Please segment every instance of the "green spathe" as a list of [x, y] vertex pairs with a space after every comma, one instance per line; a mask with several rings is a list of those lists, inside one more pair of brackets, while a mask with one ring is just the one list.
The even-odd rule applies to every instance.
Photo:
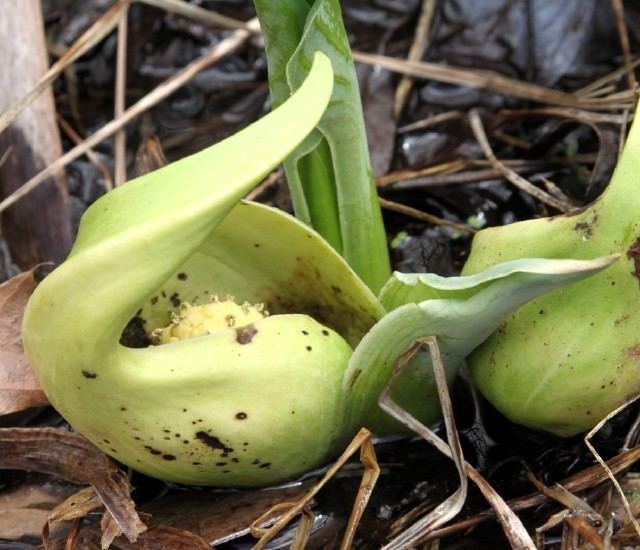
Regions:
[[635, 120], [622, 156], [607, 190], [602, 196], [586, 209], [576, 214], [528, 221], [482, 231], [474, 239], [472, 252], [463, 272], [472, 274], [493, 264], [527, 256], [551, 258], [587, 258], [618, 253], [622, 257], [614, 266], [588, 280], [537, 299], [516, 313], [469, 359], [473, 374], [481, 390], [496, 407], [514, 421], [561, 435], [570, 435], [590, 429], [605, 415], [640, 391], [640, 220], [640, 126]]
[[[205, 301], [204, 292], [235, 294], [238, 299], [252, 299], [252, 294], [272, 292], [311, 254], [323, 261], [325, 249], [332, 259], [335, 253], [300, 227], [297, 235], [280, 233], [279, 217], [265, 229], [256, 220], [267, 207], [237, 206], [239, 199], [275, 166], [314, 128], [326, 106], [332, 90], [332, 64], [320, 53], [306, 81], [285, 104], [245, 130], [215, 146], [131, 182], [98, 200], [83, 217], [77, 241], [68, 260], [43, 281], [31, 298], [24, 317], [23, 335], [26, 352], [52, 404], [68, 419], [74, 428], [115, 458], [149, 475], [189, 483], [252, 485], [268, 483], [275, 475], [286, 478], [319, 459], [313, 448], [294, 451], [292, 460], [287, 462], [288, 443], [281, 435], [295, 432], [286, 422], [307, 407], [340, 411], [330, 397], [320, 397], [321, 403], [310, 402], [302, 395], [287, 404], [287, 415], [278, 417], [277, 424], [261, 416], [262, 410], [272, 406], [273, 414], [281, 412], [274, 404], [285, 384], [294, 384], [302, 372], [281, 372], [282, 360], [300, 362], [293, 349], [286, 356], [271, 355], [272, 340], [264, 337], [273, 329], [292, 345], [301, 325], [317, 324], [312, 319], [300, 316], [274, 316], [258, 323], [255, 343], [261, 343], [260, 370], [248, 376], [243, 366], [256, 364], [254, 346], [241, 345], [234, 329], [172, 345], [133, 349], [118, 344], [124, 327], [141, 307], [148, 331], [167, 322], [173, 299], [193, 300], [196, 287]], [[325, 357], [317, 362], [341, 365], [352, 350], [337, 336], [322, 349]], [[271, 268], [260, 270], [264, 254], [272, 253], [276, 243], [292, 252], [291, 263], [269, 261]], [[321, 428], [332, 436], [331, 420], [318, 418], [311, 432], [327, 447]], [[226, 406], [230, 388], [246, 397], [230, 408]], [[219, 265], [218, 272], [210, 273], [207, 288], [198, 288], [210, 264]], [[209, 255], [209, 248], [226, 229], [229, 237]], [[255, 246], [268, 238], [272, 250], [265, 246], [261, 257]], [[230, 255], [224, 246], [233, 248], [238, 239], [249, 238]], [[256, 402], [253, 388], [263, 396], [262, 408]], [[248, 257], [257, 260], [253, 267], [242, 266]], [[245, 429], [253, 429], [255, 438], [245, 438]], [[315, 373], [319, 364], [305, 363]], [[173, 282], [184, 285], [177, 290], [170, 289]], [[212, 239], [212, 230], [226, 220]], [[223, 463], [237, 465], [230, 473]], [[306, 254], [296, 254], [301, 245]], [[256, 438], [269, 440], [264, 446]], [[332, 395], [326, 391], [314, 395]]]
[[[51, 402], [76, 430], [124, 464], [151, 476], [183, 483], [226, 486], [259, 486], [289, 479], [330, 459], [363, 425], [383, 434], [403, 431], [375, 405], [399, 355], [418, 337], [437, 335], [450, 379], [464, 357], [492, 331], [507, 314], [532, 297], [587, 276], [607, 266], [611, 259], [591, 261], [523, 260], [493, 267], [479, 276], [445, 279], [436, 276], [394, 274], [377, 298], [330, 245], [300, 221], [271, 207], [239, 201], [243, 194], [291, 151], [317, 123], [331, 94], [332, 72], [326, 56], [318, 55], [306, 81], [286, 103], [259, 122], [218, 145], [131, 182], [96, 202], [85, 215], [71, 257], [40, 284], [27, 306], [23, 328], [25, 350]], [[272, 314], [246, 326], [221, 329], [210, 334], [163, 345], [134, 349], [119, 343], [123, 330], [134, 315], [149, 333], [166, 324], [180, 302], [207, 303], [210, 296], [230, 294], [239, 302], [263, 303]], [[429, 363], [423, 355], [400, 382], [394, 397], [425, 423], [439, 416]]]

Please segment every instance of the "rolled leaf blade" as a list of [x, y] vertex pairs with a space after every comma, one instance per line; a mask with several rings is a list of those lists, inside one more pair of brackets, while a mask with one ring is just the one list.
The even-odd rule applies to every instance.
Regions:
[[[347, 36], [342, 21], [339, 2], [335, 0], [317, 0], [313, 2], [296, 2], [296, 7], [285, 6], [292, 3], [256, 0], [255, 5], [265, 33], [271, 88], [275, 104], [282, 100], [286, 91], [285, 80], [289, 90], [295, 90], [304, 79], [314, 52], [323, 51], [332, 59], [335, 73], [335, 84], [331, 102], [316, 131], [321, 137], [316, 149], [311, 152], [308, 146], [297, 150], [284, 162], [295, 210], [298, 217], [318, 230], [341, 253], [356, 272], [374, 292], [378, 291], [389, 276], [390, 268], [384, 228], [371, 168], [357, 79]], [[300, 28], [302, 12], [306, 8], [307, 12], [304, 27]], [[286, 58], [287, 62], [285, 71], [281, 65]]]

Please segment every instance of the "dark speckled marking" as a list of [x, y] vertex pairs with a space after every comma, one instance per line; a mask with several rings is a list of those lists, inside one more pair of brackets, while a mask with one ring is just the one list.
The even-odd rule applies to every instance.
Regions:
[[263, 469], [266, 468], [270, 468], [271, 464], [272, 463], [267, 462], [265, 463], [260, 464], [259, 468]]
[[329, 336], [330, 334], [328, 330], [324, 329], [323, 328], [322, 333], [325, 336]]
[[186, 281], [188, 277], [188, 276], [186, 273], [182, 272], [177, 274], [177, 278], [181, 281]]
[[172, 294], [169, 298], [171, 302], [174, 307], [178, 307], [180, 306], [180, 302], [179, 295], [176, 291], [176, 293]]
[[238, 344], [245, 345], [251, 343], [254, 337], [258, 332], [254, 324], [250, 324], [243, 327], [236, 328], [236, 340]]
[[246, 412], [238, 412], [235, 416], [236, 419], [241, 420], [245, 420], [248, 416]]
[[628, 250], [626, 256], [634, 262], [634, 270], [632, 273], [634, 277], [640, 279], [640, 238], [638, 238]]
[[234, 450], [226, 446], [216, 437], [208, 434], [204, 431], [200, 431], [195, 434], [196, 439], [197, 439], [207, 446], [213, 449], [221, 450], [225, 453], [233, 452]]
[[161, 456], [164, 460], [171, 461], [176, 460], [176, 457], [173, 455], [169, 454], [165, 454]]
[[87, 370], [82, 370], [82, 374], [85, 378], [89, 379], [93, 379], [97, 378], [98, 375], [95, 372]]
[[158, 300], [159, 300], [158, 296], [153, 296], [150, 301], [151, 305], [153, 305], [157, 304]]

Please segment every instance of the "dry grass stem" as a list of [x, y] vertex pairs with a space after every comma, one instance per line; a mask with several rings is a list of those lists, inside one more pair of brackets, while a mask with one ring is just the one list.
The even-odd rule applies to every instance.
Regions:
[[[468, 476], [476, 485], [493, 508], [503, 528], [505, 534], [513, 548], [535, 550], [535, 544], [518, 518], [486, 480], [469, 464], [464, 460], [457, 433], [444, 369], [435, 337], [428, 337], [419, 340], [398, 360], [393, 374], [378, 401], [380, 407], [397, 420], [415, 432], [445, 455], [454, 461], [461, 477], [461, 482]], [[390, 396], [394, 382], [399, 376], [412, 354], [423, 344], [428, 344], [430, 352], [433, 370], [444, 419], [449, 445], [392, 400]], [[435, 539], [432, 535], [436, 526], [451, 519], [453, 513], [460, 504], [454, 494], [438, 507], [384, 547], [384, 550], [399, 550], [421, 542]]]
[[380, 206], [388, 210], [394, 211], [419, 220], [425, 222], [448, 227], [464, 233], [476, 233], [477, 231], [472, 227], [460, 224], [438, 217], [408, 206], [379, 197]]
[[0, 166], [1, 168], [4, 164], [9, 158], [13, 150], [13, 146], [9, 146], [3, 153], [0, 157]]
[[532, 184], [513, 170], [506, 166], [496, 158], [487, 138], [479, 113], [473, 108], [469, 114], [470, 124], [473, 132], [485, 155], [495, 170], [502, 174], [506, 179], [515, 185], [515, 186], [546, 204], [553, 207], [562, 212], [569, 212], [573, 207], [569, 204], [550, 195]]
[[[111, 121], [89, 137], [81, 144], [73, 148], [0, 202], [0, 212], [5, 210], [62, 168], [85, 153], [90, 148], [110, 137], [129, 122], [173, 93], [206, 67], [234, 51], [248, 40], [251, 35], [250, 30], [238, 30], [212, 48], [208, 53], [198, 58], [168, 79], [125, 111], [121, 117]], [[247, 24], [254, 29], [258, 26], [257, 19], [253, 19]]]
[[637, 441], [638, 437], [640, 433], [640, 411], [636, 417], [632, 425], [629, 429], [625, 437], [623, 445], [621, 450], [625, 451], [629, 450], [633, 441]]
[[132, 1], [142, 2], [217, 27], [237, 29], [243, 29], [256, 34], [260, 32], [259, 25], [253, 20], [246, 22], [241, 22], [194, 5], [189, 4], [183, 0], [116, 0], [114, 4], [79, 37], [61, 56], [50, 68], [34, 88], [12, 107], [0, 116], [0, 132], [10, 125], [20, 112], [30, 105], [60, 74], [69, 68], [71, 64], [113, 31], [128, 8]]
[[587, 434], [583, 440], [599, 464], [605, 471], [608, 477], [618, 493], [625, 510], [638, 536], [640, 536], [640, 526], [630, 507], [629, 503], [620, 485], [611, 469], [598, 453], [591, 443], [591, 439], [600, 429], [603, 425], [620, 412], [628, 407], [632, 403], [639, 399], [640, 395], [637, 395], [610, 413], [604, 418], [591, 430]]
[[500, 110], [496, 115], [497, 118], [512, 118], [530, 116], [548, 116], [572, 119], [594, 124], [602, 123], [605, 124], [621, 124], [624, 119], [624, 114], [602, 113], [591, 111], [569, 108], [545, 107], [547, 108], [521, 109], [515, 109], [511, 110], [507, 109]]
[[[598, 94], [598, 91], [604, 88], [610, 83], [616, 82], [628, 72], [629, 67], [623, 66], [599, 78], [587, 85], [574, 92], [575, 96], [592, 97]], [[632, 61], [630, 68], [633, 70], [640, 65], [640, 58]]]
[[53, 64], [40, 80], [36, 86], [20, 100], [0, 116], [0, 132], [4, 131], [15, 119], [21, 111], [32, 103], [64, 70], [68, 66], [105, 37], [116, 27], [123, 13], [128, 7], [130, 0], [117, 0], [113, 6], [108, 10], [92, 25], [87, 29], [73, 45], [69, 47], [65, 54]]
[[[401, 180], [396, 183], [391, 184], [393, 190], [407, 190], [426, 189], [434, 187], [441, 187], [461, 185], [503, 179], [503, 175], [495, 169], [475, 169], [464, 171], [455, 171], [452, 173], [438, 173], [430, 175]], [[517, 172], [521, 172], [524, 174], [533, 173], [537, 173], [542, 170], [548, 170], [557, 167], [558, 163], [548, 162], [532, 162], [530, 161], [511, 169]]]
[[252, 32], [259, 33], [258, 29], [244, 22], [236, 20], [187, 2], [183, 0], [136, 0], [138, 1], [164, 10], [173, 13], [196, 20], [202, 23], [215, 27], [219, 27], [231, 29], [246, 29]]
[[[371, 438], [371, 433], [363, 427], [347, 447], [343, 453], [316, 484], [301, 498], [294, 502], [281, 502], [273, 507], [251, 524], [251, 534], [259, 539], [253, 550], [261, 550], [294, 518], [307, 510], [316, 495], [356, 451], [360, 448], [360, 460], [364, 468], [358, 494], [354, 503], [341, 545], [339, 550], [347, 550], [351, 547], [357, 526], [367, 505], [380, 472]], [[268, 529], [261, 526], [272, 523], [274, 516], [282, 514]]]
[[290, 547], [290, 550], [305, 550], [309, 538], [311, 534], [315, 519], [315, 516], [309, 507], [304, 507], [301, 513], [300, 522], [296, 531], [294, 539]]
[[404, 133], [412, 131], [424, 129], [442, 123], [462, 118], [466, 115], [461, 111], [453, 110], [427, 117], [427, 118], [402, 126], [397, 129], [397, 133]]
[[625, 109], [622, 116], [622, 120], [620, 123], [619, 144], [618, 147], [618, 160], [622, 155], [625, 141], [627, 133], [627, 128], [633, 117], [631, 109]]
[[448, 174], [457, 172], [469, 166], [469, 162], [465, 160], [458, 160], [425, 167], [418, 170], [401, 170], [393, 172], [378, 177], [375, 179], [377, 187], [382, 188], [398, 182], [430, 175], [439, 174]]
[[[458, 435], [445, 372], [436, 339], [432, 336], [417, 340], [397, 361], [393, 373], [379, 398], [378, 403], [383, 410], [429, 442], [453, 460], [458, 472], [460, 484], [455, 492], [431, 511], [385, 545], [383, 550], [399, 550], [417, 545], [425, 534], [453, 518], [460, 512], [466, 500], [468, 485], [468, 480], [464, 466], [464, 458]], [[448, 445], [433, 432], [396, 404], [390, 396], [395, 382], [405, 369], [412, 357], [425, 345], [429, 348], [433, 370], [447, 435]]]
[[[563, 487], [572, 492], [576, 492], [594, 487], [610, 479], [606, 471], [598, 464], [579, 472], [560, 482]], [[444, 537], [462, 531], [464, 531], [489, 520], [495, 519], [495, 512], [490, 509], [476, 515], [435, 531], [427, 539], [431, 540]], [[640, 458], [640, 445], [628, 451], [623, 452], [606, 462], [607, 467], [614, 474], [625, 471]], [[522, 511], [545, 503], [549, 498], [545, 495], [538, 492], [507, 501], [510, 508], [514, 511]]]
[[[106, 166], [100, 159], [93, 149], [89, 148], [86, 152], [87, 157], [96, 167], [101, 173], [103, 177], [106, 191], [112, 190], [114, 186], [112, 176], [109, 170]], [[77, 145], [82, 143], [83, 139], [67, 121], [58, 114], [57, 115], [57, 120], [60, 127], [67, 137]]]
[[602, 98], [587, 98], [506, 77], [492, 71], [466, 69], [425, 62], [407, 61], [391, 57], [354, 51], [353, 56], [356, 61], [363, 63], [380, 66], [395, 72], [419, 78], [485, 89], [523, 99], [560, 106], [592, 110], [620, 110], [632, 105], [634, 101], [633, 91], [629, 90], [616, 95]]
[[563, 505], [566, 509], [574, 510], [588, 517], [592, 517], [601, 520], [602, 518], [586, 501], [573, 494], [560, 484], [556, 483], [551, 487], [547, 486], [536, 478], [530, 471], [527, 477], [532, 483], [541, 493]]
[[256, 200], [265, 192], [277, 183], [279, 179], [283, 176], [283, 171], [280, 167], [270, 174], [256, 187], [249, 192], [245, 198], [247, 200]]
[[[126, 86], [127, 52], [128, 16], [128, 8], [126, 8], [122, 15], [118, 24], [117, 35], [117, 48], [116, 71], [114, 118], [118, 118], [122, 116], [126, 108]], [[126, 163], [126, 131], [123, 127], [115, 134], [115, 152], [114, 150], [115, 161], [114, 178], [116, 186], [122, 185], [127, 180]]]
[[637, 83], [634, 72], [630, 49], [629, 39], [625, 22], [624, 11], [622, 0], [611, 0], [612, 5], [615, 15], [617, 29], [621, 46], [628, 83], [630, 89], [636, 91], [637, 87]]
[[574, 205], [571, 200], [554, 182], [542, 175], [540, 175], [539, 178], [544, 184], [550, 194], [559, 200], [567, 204], [572, 205], [572, 207], [577, 207], [577, 205]]
[[[420, 14], [414, 35], [413, 41], [408, 56], [408, 60], [413, 61], [419, 61], [424, 53], [429, 39], [429, 32], [436, 4], [435, 0], [423, 0]], [[400, 81], [396, 90], [394, 101], [394, 112], [396, 119], [400, 117], [413, 84], [413, 80], [405, 74]]]
[[506, 132], [502, 130], [495, 130], [493, 133], [493, 137], [512, 147], [526, 151], [530, 150], [531, 146], [531, 143], [523, 139], [517, 137]]

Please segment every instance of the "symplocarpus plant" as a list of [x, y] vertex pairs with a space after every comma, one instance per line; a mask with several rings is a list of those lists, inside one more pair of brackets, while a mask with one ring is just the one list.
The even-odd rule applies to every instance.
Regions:
[[[377, 400], [399, 356], [418, 338], [437, 335], [450, 378], [466, 355], [493, 331], [505, 316], [529, 299], [605, 268], [612, 260], [522, 260], [499, 265], [475, 276], [446, 279], [437, 276], [394, 274], [376, 297], [326, 241], [304, 224], [277, 209], [239, 199], [304, 139], [319, 121], [332, 93], [333, 80], [330, 60], [318, 52], [306, 80], [292, 96], [271, 114], [217, 145], [130, 182], [101, 198], [84, 215], [71, 256], [39, 285], [27, 306], [23, 328], [24, 347], [49, 399], [77, 431], [119, 461], [150, 476], [182, 483], [227, 486], [259, 486], [289, 479], [322, 463], [340, 450], [362, 425], [382, 434], [403, 431], [377, 407]], [[425, 423], [439, 416], [435, 387], [426, 355], [422, 353], [396, 387], [393, 398]], [[134, 325], [143, 328], [149, 345], [137, 349], [124, 344], [123, 330]]]
[[603, 195], [586, 208], [570, 214], [516, 223], [508, 226], [486, 229], [476, 235], [464, 273], [469, 274], [480, 271], [495, 263], [531, 256], [550, 258], [588, 258], [601, 255], [619, 254], [621, 258], [615, 265], [587, 281], [557, 291], [535, 300], [509, 318], [488, 341], [472, 354], [469, 360], [474, 378], [484, 395], [512, 421], [567, 437], [588, 430], [610, 412], [640, 392], [640, 219], [640, 125], [637, 112], [624, 149], [608, 187]]

